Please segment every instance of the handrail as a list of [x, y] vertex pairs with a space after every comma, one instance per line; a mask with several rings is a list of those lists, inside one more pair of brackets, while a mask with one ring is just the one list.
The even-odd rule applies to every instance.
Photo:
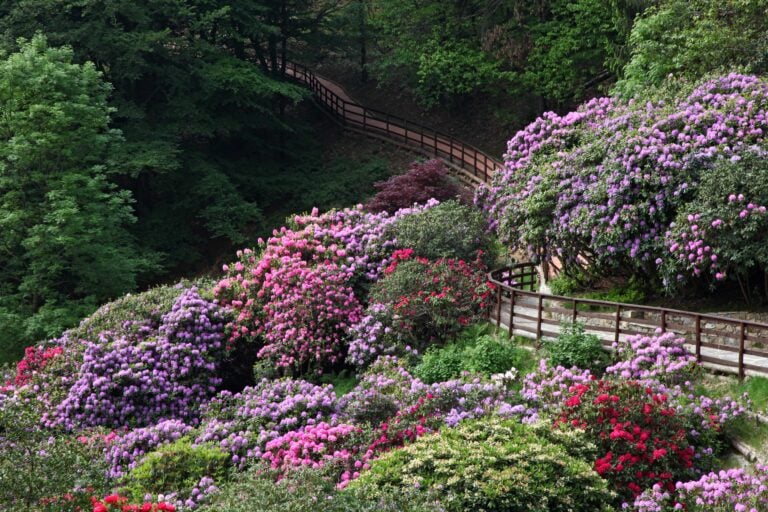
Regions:
[[[535, 290], [539, 275], [533, 263], [523, 263], [490, 271], [487, 278], [496, 288], [496, 303], [495, 318], [497, 325], [501, 326], [505, 314], [510, 337], [516, 329], [540, 339], [545, 335], [552, 337], [558, 333], [560, 322], [568, 320], [575, 322], [581, 317], [587, 320], [585, 328], [599, 336], [604, 345], [618, 343], [622, 336], [634, 334], [649, 334], [656, 331], [665, 332], [674, 332], [683, 336], [694, 346], [697, 360], [721, 370], [737, 372], [740, 378], [744, 378], [746, 372], [768, 375], [768, 350], [762, 347], [768, 345], [768, 323], [735, 319], [720, 315], [699, 313], [663, 307], [647, 306], [541, 293]], [[530, 286], [531, 290], [520, 289], [521, 286]], [[509, 308], [504, 308], [504, 302], [509, 302]], [[551, 327], [556, 331], [544, 331]], [[598, 320], [589, 325], [589, 320]], [[604, 311], [593, 311], [597, 307]]]
[[378, 110], [368, 108], [342, 96], [332, 90], [329, 84], [339, 91], [345, 93], [342, 87], [327, 79], [317, 75], [305, 66], [292, 62], [285, 62], [285, 71], [287, 76], [308, 86], [320, 104], [345, 126], [361, 130], [370, 134], [382, 136], [396, 143], [403, 143], [437, 157], [442, 158], [462, 173], [464, 178], [474, 186], [484, 183], [488, 183], [493, 172], [502, 167], [502, 163], [475, 147], [446, 134], [400, 117]]

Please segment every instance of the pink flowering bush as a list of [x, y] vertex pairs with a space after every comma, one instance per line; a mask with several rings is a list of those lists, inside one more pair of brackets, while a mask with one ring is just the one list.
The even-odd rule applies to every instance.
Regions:
[[692, 512], [762, 512], [768, 504], [768, 466], [757, 465], [753, 472], [742, 468], [723, 470], [706, 474], [697, 480], [685, 482], [677, 482], [672, 491], [655, 485], [652, 490], [647, 490], [634, 501], [633, 510], [640, 512], [670, 512], [680, 510]]
[[[739, 167], [752, 146], [763, 146], [768, 125], [768, 83], [758, 77], [732, 74], [703, 82], [694, 88], [675, 84], [674, 95], [662, 90], [651, 101], [626, 101], [610, 98], [593, 99], [565, 116], [547, 113], [516, 134], [509, 142], [503, 170], [494, 175], [492, 184], [479, 190], [475, 200], [485, 209], [502, 240], [537, 257], [557, 257], [567, 266], [576, 266], [586, 258], [592, 271], [604, 273], [620, 266], [653, 275], [696, 276], [691, 265], [679, 266], [677, 255], [667, 244], [684, 233], [674, 231], [679, 212], [702, 215], [708, 228], [716, 219], [686, 207], [700, 195], [702, 178], [716, 162], [729, 162]], [[739, 187], [725, 179], [717, 191], [719, 204], [726, 204], [729, 194], [742, 194], [759, 209], [763, 201], [750, 192], [760, 182], [754, 181]], [[719, 219], [725, 222], [739, 222], [732, 215]], [[677, 267], [661, 273], [659, 267]], [[710, 262], [712, 253], [705, 253]]]
[[623, 379], [642, 380], [655, 380], [671, 384], [680, 383], [691, 380], [698, 369], [696, 358], [688, 352], [684, 345], [687, 340], [673, 333], [666, 333], [654, 336], [638, 335], [629, 336], [626, 340], [612, 344], [620, 361], [606, 369], [606, 375], [615, 375]]
[[292, 431], [267, 443], [265, 452], [261, 458], [269, 462], [271, 468], [283, 472], [299, 468], [303, 466], [319, 469], [331, 464], [340, 468], [339, 487], [344, 488], [349, 480], [359, 477], [359, 471], [363, 466], [357, 449], [347, 447], [356, 444], [351, 440], [362, 431], [359, 427], [347, 424], [333, 425], [326, 423], [321, 423], [314, 426], [307, 426], [297, 431]]
[[388, 238], [386, 227], [404, 217], [435, 205], [432, 201], [425, 206], [402, 210], [393, 215], [364, 213], [360, 208], [329, 212], [320, 215], [315, 208], [310, 215], [294, 216], [291, 226], [275, 230], [267, 242], [261, 241], [259, 253], [248, 249], [238, 252], [239, 262], [223, 267], [228, 276], [217, 284], [213, 291], [220, 302], [235, 310], [237, 315], [232, 325], [230, 343], [234, 344], [241, 340], [257, 340], [260, 344], [259, 357], [272, 362], [286, 372], [295, 374], [318, 373], [343, 361], [348, 339], [347, 330], [363, 318], [362, 300], [371, 281], [377, 279], [389, 264], [395, 241]]

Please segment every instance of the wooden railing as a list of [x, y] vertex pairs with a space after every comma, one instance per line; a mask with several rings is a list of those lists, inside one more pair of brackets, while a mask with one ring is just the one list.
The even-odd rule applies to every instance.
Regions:
[[583, 322], [586, 331], [598, 336], [604, 345], [610, 346], [630, 335], [673, 332], [685, 338], [698, 361], [711, 368], [738, 374], [741, 379], [746, 373], [768, 375], [768, 324], [731, 318], [721, 315], [705, 314], [672, 309], [537, 293], [538, 274], [533, 264], [525, 263], [492, 271], [489, 275], [490, 281], [497, 286], [495, 310], [492, 314], [497, 325], [508, 327], [510, 336], [518, 333], [538, 340], [557, 337], [562, 323]]
[[341, 123], [345, 126], [388, 139], [417, 149], [426, 154], [443, 159], [462, 174], [466, 181], [473, 185], [489, 182], [491, 175], [503, 164], [476, 148], [450, 136], [397, 116], [365, 107], [341, 96], [343, 89], [329, 80], [318, 76], [306, 67], [289, 61], [286, 65], [286, 75], [306, 85], [313, 93], [318, 102]]

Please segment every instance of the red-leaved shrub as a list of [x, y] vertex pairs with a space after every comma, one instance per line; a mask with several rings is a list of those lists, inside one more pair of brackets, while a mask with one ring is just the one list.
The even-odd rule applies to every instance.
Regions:
[[442, 201], [458, 198], [465, 203], [471, 203], [472, 196], [469, 190], [450, 176], [448, 169], [441, 160], [434, 159], [424, 162], [414, 162], [404, 174], [394, 176], [385, 181], [374, 184], [378, 192], [365, 206], [371, 212], [387, 211], [392, 213], [402, 208], [412, 207], [414, 203], [422, 204], [432, 198]]

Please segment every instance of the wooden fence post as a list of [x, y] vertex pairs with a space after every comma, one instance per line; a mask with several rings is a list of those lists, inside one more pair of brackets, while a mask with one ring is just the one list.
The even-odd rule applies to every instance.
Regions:
[[660, 328], [662, 333], [666, 332], [667, 320], [666, 315], [667, 317], [667, 313], [666, 310], [662, 310], [660, 321]]
[[498, 333], [501, 327], [501, 321], [502, 299], [502, 287], [497, 285], [497, 300], [496, 323], [496, 333]]
[[615, 319], [616, 321], [614, 337], [614, 341], [618, 346], [620, 334], [621, 310], [621, 305], [617, 305], [616, 312], [616, 317]]
[[515, 297], [515, 289], [511, 287], [511, 295], [510, 316], [509, 325], [508, 338], [512, 339], [514, 328], [514, 319]]
[[746, 324], [741, 321], [740, 328], [739, 352], [738, 365], [738, 371], [739, 379], [743, 380], [745, 376], [744, 359], [745, 344], [746, 332]]
[[701, 315], [696, 315], [695, 328], [695, 353], [697, 362], [701, 363]]
[[543, 295], [539, 293], [538, 298], [538, 306], [537, 329], [537, 338], [536, 343], [537, 347], [541, 345], [542, 329], [543, 299]]

